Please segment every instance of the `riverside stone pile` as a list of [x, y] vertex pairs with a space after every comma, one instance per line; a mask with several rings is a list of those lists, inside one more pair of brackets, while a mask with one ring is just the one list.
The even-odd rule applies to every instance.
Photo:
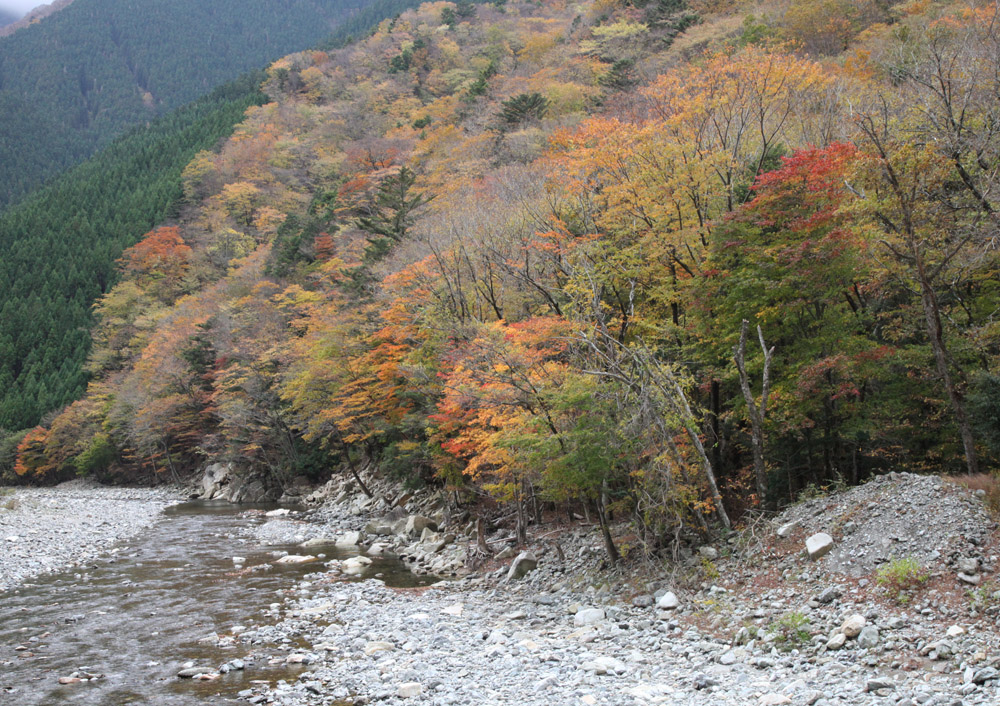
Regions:
[[[679, 563], [640, 578], [599, 570], [604, 554], [596, 527], [565, 528], [557, 551], [548, 533], [526, 548], [531, 557], [505, 549], [487, 570], [420, 590], [393, 590], [374, 580], [355, 583], [320, 581], [304, 582], [271, 607], [275, 624], [239, 634], [250, 677], [255, 664], [288, 665], [284, 680], [243, 690], [241, 697], [251, 703], [308, 706], [331, 703], [553, 705], [570, 704], [652, 705], [766, 704], [934, 706], [982, 706], [996, 704], [1000, 674], [1000, 636], [996, 624], [1000, 593], [995, 578], [997, 527], [974, 496], [939, 479], [894, 475], [847, 492], [794, 506], [777, 519], [764, 542], [754, 542], [750, 532], [683, 554]], [[409, 515], [411, 498], [402, 514], [374, 500], [375, 518], [364, 523], [390, 532], [368, 534], [396, 548], [416, 539], [421, 516], [440, 525], [420, 527], [419, 535], [457, 530], [425, 504], [426, 515]], [[929, 580], [904, 602], [896, 602], [877, 581], [875, 569], [903, 556], [914, 557], [928, 567]], [[810, 560], [804, 541], [818, 533], [830, 534], [831, 551]], [[356, 501], [350, 492], [323, 506], [331, 519]], [[449, 547], [473, 547], [474, 534], [459, 530]], [[980, 578], [975, 587], [956, 578], [958, 569]], [[502, 532], [489, 538], [493, 550], [505, 546]], [[351, 516], [360, 528], [364, 510]]]
[[[356, 548], [358, 552], [371, 557], [400, 558], [415, 574], [454, 577], [467, 573], [466, 564], [470, 541], [474, 538], [474, 527], [449, 513], [447, 503], [442, 493], [417, 497], [386, 481], [369, 481], [370, 496], [364, 493], [353, 480], [332, 480], [303, 499], [315, 508], [278, 515], [248, 530], [257, 541], [266, 545], [300, 543], [304, 550], [323, 545], [336, 545], [339, 549]], [[339, 570], [339, 562], [331, 562], [331, 569]]]
[[816, 557], [825, 571], [861, 578], [869, 575], [880, 566], [896, 558], [910, 557], [926, 567], [944, 562], [959, 571], [959, 563], [968, 569], [968, 576], [976, 575], [983, 559], [981, 548], [996, 525], [979, 498], [959, 486], [936, 476], [920, 476], [904, 473], [891, 473], [854, 488], [794, 505], [782, 513], [777, 521], [779, 538], [806, 541], [822, 533], [831, 537], [832, 545], [820, 549], [826, 553]]
[[11, 589], [30, 578], [46, 572], [65, 569], [88, 562], [112, 549], [115, 544], [148, 528], [163, 508], [180, 500], [182, 496], [178, 489], [120, 488], [103, 487], [87, 481], [80, 480], [65, 483], [55, 488], [17, 488], [0, 496], [0, 591]]

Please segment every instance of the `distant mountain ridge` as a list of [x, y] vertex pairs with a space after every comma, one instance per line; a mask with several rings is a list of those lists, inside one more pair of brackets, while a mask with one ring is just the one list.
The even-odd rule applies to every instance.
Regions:
[[46, 179], [79, 162], [132, 125], [144, 123], [194, 99], [247, 70], [263, 66], [272, 59], [319, 42], [341, 21], [370, 4], [368, 0], [220, 0], [207, 4], [191, 0], [76, 0], [70, 6], [0, 40], [0, 120], [4, 138], [0, 143], [0, 207], [20, 198]]
[[22, 16], [0, 10], [0, 37], [5, 37], [38, 21], [68, 6], [74, 0], [54, 0], [53, 2], [35, 7], [26, 14]]

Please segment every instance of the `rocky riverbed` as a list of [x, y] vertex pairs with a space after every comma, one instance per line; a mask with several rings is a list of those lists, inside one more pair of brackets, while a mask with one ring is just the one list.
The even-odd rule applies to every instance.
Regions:
[[183, 495], [176, 489], [122, 488], [103, 487], [80, 479], [52, 488], [26, 488], [8, 489], [0, 495], [0, 592], [15, 587], [27, 579], [47, 572], [64, 569], [90, 561], [112, 549], [115, 544], [147, 528], [165, 507], [182, 499]]
[[[601, 540], [594, 526], [543, 528], [528, 548], [538, 567], [515, 579], [504, 529], [491, 533], [490, 548], [503, 551], [478, 571], [425, 589], [393, 590], [376, 581], [340, 582], [341, 565], [334, 563], [325, 579], [302, 583], [272, 607], [274, 623], [238, 635], [245, 650], [270, 663], [285, 663], [296, 668], [283, 680], [246, 689], [240, 695], [250, 703], [295, 706], [327, 704], [623, 704], [798, 704], [995, 705], [1000, 675], [1000, 585], [996, 583], [997, 526], [973, 494], [939, 479], [895, 474], [853, 490], [804, 503], [727, 540], [687, 552], [672, 566], [633, 567], [624, 574], [602, 570]], [[417, 566], [428, 566], [449, 546], [469, 554], [477, 542], [463, 518], [448, 518], [425, 502], [419, 509], [429, 514], [399, 518], [398, 501], [363, 498], [346, 487], [332, 488], [324, 505], [328, 532], [357, 543], [360, 552], [375, 544], [416, 557]], [[917, 562], [923, 577], [911, 594], [896, 597], [877, 572], [905, 558]], [[837, 550], [811, 561], [804, 548], [808, 534], [824, 530]], [[258, 531], [284, 537], [298, 527], [295, 517], [275, 518]], [[413, 517], [422, 517], [435, 525], [416, 530]], [[359, 503], [378, 512], [369, 517]]]

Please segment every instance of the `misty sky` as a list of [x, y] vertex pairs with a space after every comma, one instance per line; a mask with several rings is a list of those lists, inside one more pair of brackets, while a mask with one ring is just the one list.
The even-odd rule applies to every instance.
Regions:
[[31, 9], [45, 2], [37, 0], [0, 0], [0, 9], [6, 10], [19, 16], [24, 14]]

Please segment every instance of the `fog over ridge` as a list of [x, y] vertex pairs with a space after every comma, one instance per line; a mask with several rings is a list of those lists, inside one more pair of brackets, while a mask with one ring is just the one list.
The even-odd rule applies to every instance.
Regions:
[[33, 8], [46, 3], [35, 0], [0, 0], [0, 10], [16, 15], [20, 17], [24, 15]]

